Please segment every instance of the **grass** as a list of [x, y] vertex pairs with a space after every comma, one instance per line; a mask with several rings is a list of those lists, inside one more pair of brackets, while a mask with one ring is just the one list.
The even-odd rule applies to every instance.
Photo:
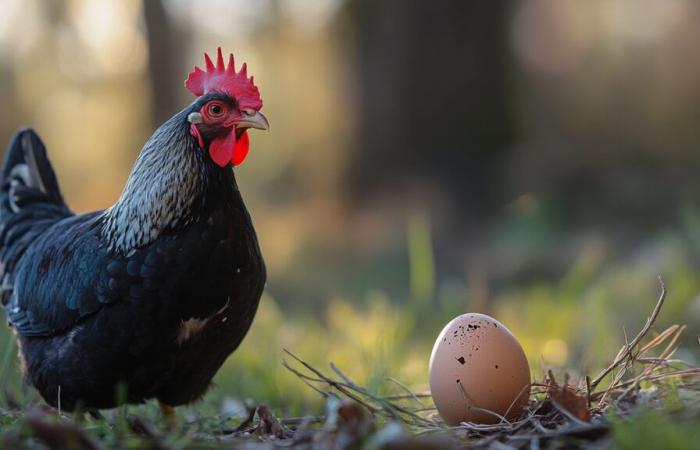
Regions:
[[613, 419], [614, 424], [612, 439], [613, 443], [617, 448], [630, 450], [642, 448], [651, 448], [674, 450], [687, 450], [691, 444], [700, 442], [700, 418], [674, 409], [656, 409], [642, 408], [627, 419]]
[[[299, 446], [315, 439], [328, 443], [340, 439], [370, 448], [419, 437], [439, 449], [468, 440], [491, 439], [503, 430], [471, 430], [466, 427], [447, 431], [432, 415], [430, 399], [413, 393], [427, 393], [427, 365], [433, 341], [444, 324], [458, 314], [471, 310], [471, 285], [458, 290], [437, 287], [428, 224], [417, 215], [408, 229], [411, 278], [409, 298], [397, 299], [380, 290], [370, 290], [363, 298], [333, 297], [313, 314], [287, 306], [291, 301], [265, 296], [249, 336], [216, 376], [216, 385], [200, 403], [178, 409], [178, 426], [169, 430], [155, 404], [120, 407], [97, 418], [81, 415], [59, 415], [45, 409], [32, 389], [22, 385], [18, 371], [13, 337], [4, 326], [0, 331], [0, 420], [0, 448], [34, 448], [40, 444], [50, 448], [229, 448], [237, 441], [265, 445], [279, 442], [275, 435], [295, 437], [283, 441], [284, 446], [299, 438]], [[611, 264], [595, 253], [585, 254], [559, 281], [530, 281], [495, 291], [488, 303], [490, 313], [508, 326], [525, 348], [534, 378], [544, 390], [533, 398], [533, 408], [547, 404], [546, 384], [569, 375], [576, 392], [615, 359], [615, 352], [645, 320], [657, 275], [662, 273], [671, 290], [661, 315], [643, 344], [659, 339], [676, 350], [663, 356], [668, 363], [654, 371], [698, 367], [700, 360], [698, 337], [700, 314], [693, 316], [700, 284], [694, 261], [700, 250], [674, 235], [661, 236], [651, 258], [641, 257]], [[698, 441], [698, 393], [672, 377], [656, 380], [639, 380], [633, 405], [611, 402], [598, 417], [603, 417], [601, 448], [684, 448], [683, 443]], [[339, 389], [322, 388], [322, 396], [282, 364], [285, 359], [299, 374], [312, 369], [363, 391], [358, 399], [373, 405], [374, 415], [345, 402]], [[563, 441], [584, 447], [591, 441], [587, 436], [567, 435], [538, 440], [542, 449]], [[618, 383], [639, 376], [645, 364], [636, 354]], [[618, 366], [599, 382], [603, 393], [621, 372]], [[408, 411], [387, 413], [387, 400]], [[518, 448], [523, 442], [497, 438], [498, 442]], [[258, 414], [256, 405], [269, 404], [271, 414]], [[309, 366], [305, 367], [283, 352], [286, 348]], [[561, 422], [563, 413], [555, 409], [552, 417]], [[662, 350], [660, 342], [648, 350]], [[691, 213], [686, 219], [690, 224], [696, 218]], [[425, 421], [437, 423], [428, 430]], [[674, 323], [689, 325], [684, 331]], [[59, 446], [70, 441], [74, 447]], [[47, 440], [58, 439], [53, 447]]]
[[124, 406], [105, 412], [103, 417], [96, 418], [81, 414], [62, 414], [41, 405], [31, 393], [19, 399], [7, 389], [0, 413], [0, 447], [5, 448], [34, 448], [39, 445], [51, 448], [116, 448], [139, 449], [227, 448], [244, 443], [250, 448], [403, 448], [404, 444], [425, 448], [542, 448], [688, 448], [689, 443], [698, 442], [700, 425], [700, 368], [676, 358], [686, 326], [674, 324], [662, 330], [655, 326], [666, 297], [663, 290], [656, 307], [635, 336], [627, 336], [620, 350], [598, 374], [572, 382], [566, 377], [558, 382], [551, 369], [545, 377], [532, 383], [533, 394], [526, 414], [515, 422], [502, 421], [493, 425], [463, 423], [455, 427], [445, 425], [434, 410], [428, 393], [418, 391], [394, 377], [375, 378], [376, 374], [365, 375], [365, 383], [356, 382], [345, 370], [353, 370], [357, 364], [342, 365], [331, 363], [328, 369], [321, 369], [287, 350], [282, 365], [291, 383], [290, 388], [297, 392], [307, 392], [317, 401], [306, 403], [304, 414], [293, 416], [278, 406], [274, 412], [255, 402], [242, 402], [232, 398], [221, 398], [213, 390], [202, 403], [179, 409], [175, 427], [163, 420], [155, 404]]

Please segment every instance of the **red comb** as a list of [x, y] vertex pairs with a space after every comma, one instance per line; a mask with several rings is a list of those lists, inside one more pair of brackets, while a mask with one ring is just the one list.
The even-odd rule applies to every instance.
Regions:
[[262, 109], [262, 102], [258, 89], [253, 82], [253, 77], [247, 78], [247, 67], [245, 63], [241, 66], [240, 72], [236, 72], [234, 65], [234, 56], [230, 53], [228, 67], [225, 66], [220, 46], [217, 51], [217, 62], [215, 66], [208, 54], [205, 53], [206, 72], [196, 66], [185, 82], [185, 87], [195, 95], [200, 96], [213, 91], [221, 91], [236, 99], [241, 110], [250, 108], [256, 110]]

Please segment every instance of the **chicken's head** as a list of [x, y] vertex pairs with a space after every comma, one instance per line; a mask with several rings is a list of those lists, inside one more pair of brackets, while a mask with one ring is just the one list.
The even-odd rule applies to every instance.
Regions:
[[228, 67], [224, 63], [221, 48], [218, 48], [216, 67], [210, 57], [205, 53], [206, 72], [196, 66], [185, 82], [186, 88], [200, 98], [195, 103], [196, 110], [189, 114], [190, 132], [202, 149], [208, 147], [210, 157], [217, 165], [224, 167], [229, 164], [238, 165], [242, 163], [248, 152], [249, 147], [248, 128], [254, 128], [266, 130], [270, 127], [267, 120], [260, 111], [262, 104], [258, 89], [253, 82], [253, 77], [248, 78], [246, 63], [242, 65], [240, 71], [235, 70], [233, 53], [229, 58]]

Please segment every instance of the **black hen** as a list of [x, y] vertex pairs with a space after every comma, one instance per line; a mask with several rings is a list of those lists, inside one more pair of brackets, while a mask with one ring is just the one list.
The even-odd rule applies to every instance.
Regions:
[[267, 128], [257, 90], [245, 73], [224, 67], [220, 52], [216, 69], [207, 56], [207, 73], [195, 68], [186, 85], [199, 96], [197, 100], [163, 124], [145, 144], [117, 203], [105, 211], [76, 215], [66, 207], [42, 142], [32, 130], [19, 131], [7, 148], [2, 176], [0, 198], [0, 260], [2, 272], [1, 297], [11, 327], [17, 336], [23, 373], [49, 404], [71, 410], [78, 404], [88, 408], [108, 408], [116, 405], [118, 385], [125, 385], [129, 403], [155, 398], [168, 405], [181, 405], [197, 399], [205, 392], [218, 368], [240, 343], [252, 323], [265, 282], [265, 269], [253, 225], [237, 187], [231, 163], [240, 163], [247, 152], [247, 128]]

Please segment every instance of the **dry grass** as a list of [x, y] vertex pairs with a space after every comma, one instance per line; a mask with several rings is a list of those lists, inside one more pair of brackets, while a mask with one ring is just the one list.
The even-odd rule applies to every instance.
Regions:
[[[551, 441], [566, 442], [572, 447], [583, 447], [606, 438], [612, 428], [610, 416], [623, 418], [630, 415], [639, 405], [642, 400], [648, 405], [661, 404], [671, 392], [680, 389], [700, 394], [700, 368], [690, 366], [674, 358], [677, 341], [686, 328], [682, 325], [673, 325], [649, 338], [666, 298], [666, 288], [661, 280], [661, 293], [653, 310], [640, 331], [619, 350], [612, 363], [593, 378], [587, 377], [578, 384], [572, 384], [567, 376], [563, 384], [558, 384], [550, 370], [544, 380], [531, 383], [532, 395], [527, 410], [518, 421], [509, 421], [502, 417], [499, 423], [490, 425], [463, 423], [454, 427], [447, 426], [440, 418], [430, 401], [430, 393], [415, 393], [401, 385], [406, 394], [387, 397], [375, 395], [353, 381], [331, 363], [331, 374], [326, 374], [289, 352], [290, 359], [284, 365], [310, 387], [328, 398], [344, 398], [361, 406], [380, 423], [394, 420], [405, 424], [415, 437], [441, 437], [440, 446], [447, 440], [456, 447], [467, 445], [471, 448], [541, 448]], [[700, 395], [691, 407], [700, 407]], [[431, 440], [425, 440], [420, 445], [430, 445]]]
[[[320, 370], [289, 351], [283, 363], [300, 381], [326, 398], [326, 414], [315, 416], [276, 418], [267, 407], [248, 404], [240, 422], [232, 422], [231, 417], [203, 416], [181, 419], [179, 424], [169, 424], [154, 416], [128, 413], [126, 408], [116, 410], [106, 417], [86, 418], [79, 414], [70, 416], [56, 412], [47, 407], [35, 406], [26, 411], [10, 397], [5, 399], [8, 407], [3, 413], [5, 423], [17, 425], [10, 432], [0, 435], [0, 448], [98, 449], [103, 448], [154, 449], [225, 448], [272, 449], [278, 448], [329, 449], [363, 448], [368, 449], [428, 449], [467, 448], [483, 449], [598, 448], [623, 447], [613, 440], [620, 424], [635, 423], [635, 415], [644, 408], [666, 412], [670, 399], [686, 392], [682, 405], [696, 418], [700, 413], [700, 369], [675, 358], [677, 343], [686, 326], [673, 325], [657, 333], [654, 326], [664, 304], [667, 292], [662, 282], [658, 301], [640, 331], [620, 349], [609, 366], [596, 375], [572, 383], [567, 375], [560, 384], [551, 372], [530, 386], [532, 393], [528, 407], [518, 420], [510, 421], [496, 414], [500, 421], [490, 425], [466, 423], [451, 427], [442, 422], [434, 407], [428, 392], [415, 392], [394, 378], [387, 379], [396, 394], [380, 395], [358, 384], [332, 363], [327, 370]], [[686, 448], [683, 440], [678, 448]]]

